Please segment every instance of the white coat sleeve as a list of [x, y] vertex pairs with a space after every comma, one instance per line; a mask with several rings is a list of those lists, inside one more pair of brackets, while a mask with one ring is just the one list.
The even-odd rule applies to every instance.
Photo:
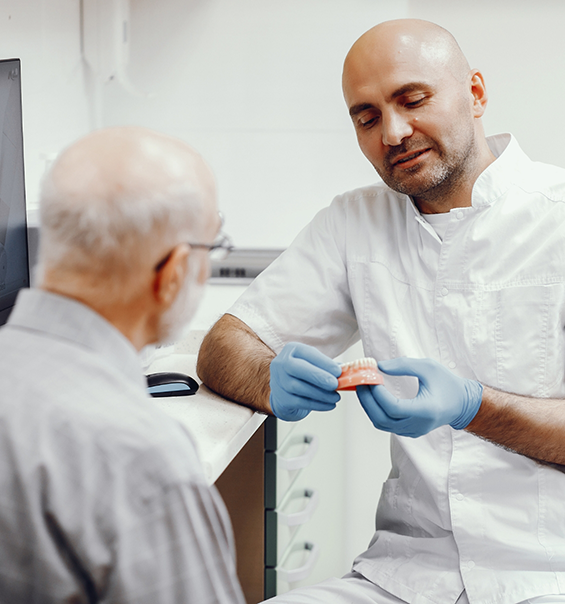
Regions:
[[259, 275], [240, 298], [228, 311], [251, 327], [263, 341], [277, 353], [288, 341], [298, 341], [314, 346], [330, 357], [335, 357], [359, 339], [357, 324], [349, 290], [345, 256], [346, 214], [338, 196], [331, 206], [319, 212], [308, 226], [302, 230], [288, 249], [264, 271]]

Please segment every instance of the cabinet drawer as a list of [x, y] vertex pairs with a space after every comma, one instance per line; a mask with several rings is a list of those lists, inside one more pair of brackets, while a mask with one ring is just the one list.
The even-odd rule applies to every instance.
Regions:
[[300, 475], [302, 471], [310, 465], [318, 449], [319, 443], [318, 437], [310, 433], [295, 430], [285, 441], [280, 451], [265, 451], [266, 480], [265, 485], [265, 509], [274, 509], [280, 505], [287, 493]]
[[285, 593], [291, 589], [300, 582], [306, 581], [312, 573], [318, 560], [320, 552], [319, 546], [315, 542], [302, 540], [298, 540], [289, 547], [285, 553], [285, 555], [276, 569], [277, 577], [277, 593]]
[[303, 485], [299, 479], [278, 507], [274, 510], [266, 510], [266, 524], [276, 531], [276, 548], [274, 543], [266, 551], [265, 564], [269, 567], [276, 567], [284, 557], [289, 547], [300, 538], [301, 528], [311, 520], [318, 506], [319, 500], [319, 494], [317, 490]]

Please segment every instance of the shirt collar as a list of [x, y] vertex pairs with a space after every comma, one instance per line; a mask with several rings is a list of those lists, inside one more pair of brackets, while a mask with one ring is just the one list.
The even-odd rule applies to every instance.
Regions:
[[522, 150], [514, 137], [509, 134], [500, 134], [486, 138], [487, 142], [496, 159], [478, 177], [473, 188], [472, 199], [472, 206], [478, 208], [490, 205], [505, 193], [516, 181], [516, 176], [525, 172], [531, 161]]
[[138, 353], [130, 341], [103, 317], [87, 306], [73, 299], [39, 289], [22, 289], [18, 296], [17, 303], [8, 320], [8, 325], [44, 333], [56, 338], [67, 340], [96, 352], [103, 356], [125, 377], [139, 384], [145, 388], [146, 386]]
[[[478, 208], [490, 205], [505, 193], [516, 180], [518, 175], [522, 174], [531, 162], [527, 155], [523, 152], [515, 138], [510, 134], [505, 133], [488, 137], [486, 139], [490, 149], [496, 158], [479, 176], [474, 185], [472, 195], [472, 206]], [[411, 197], [406, 196], [417, 218], [421, 218], [421, 214]]]

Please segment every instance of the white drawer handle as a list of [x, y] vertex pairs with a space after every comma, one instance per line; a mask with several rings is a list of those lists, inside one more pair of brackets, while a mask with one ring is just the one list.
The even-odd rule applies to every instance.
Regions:
[[294, 583], [306, 579], [312, 571], [319, 555], [319, 548], [317, 544], [309, 542], [303, 542], [295, 545], [289, 550], [288, 555], [294, 552], [302, 550], [306, 550], [310, 552], [304, 565], [294, 569], [286, 569], [283, 567], [276, 567], [277, 575], [284, 581], [288, 583]]
[[306, 489], [293, 492], [289, 499], [290, 500], [299, 498], [303, 498], [308, 500], [304, 508], [298, 512], [291, 513], [287, 513], [277, 510], [279, 522], [287, 526], [295, 526], [304, 524], [309, 521], [317, 507], [319, 502], [319, 492], [315, 489]]
[[279, 468], [291, 471], [301, 469], [306, 467], [309, 465], [318, 449], [319, 444], [319, 440], [317, 436], [308, 434], [292, 439], [293, 444], [306, 443], [309, 445], [306, 450], [302, 455], [288, 458], [283, 457], [277, 454], [277, 464]]

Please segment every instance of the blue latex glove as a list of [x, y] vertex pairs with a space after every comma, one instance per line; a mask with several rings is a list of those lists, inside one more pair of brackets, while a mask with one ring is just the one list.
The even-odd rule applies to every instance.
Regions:
[[341, 396], [336, 391], [338, 384], [337, 378], [341, 373], [341, 368], [339, 364], [313, 347], [299, 343], [292, 342], [287, 344], [271, 363], [270, 368], [270, 407], [277, 418], [287, 421], [297, 421], [306, 417], [311, 410], [324, 411], [334, 409]]
[[398, 376], [416, 376], [419, 381], [419, 391], [414, 399], [396, 399], [383, 385], [373, 386], [359, 386], [356, 391], [362, 406], [374, 425], [379, 429], [404, 436], [419, 437], [440, 426], [448, 424], [455, 429], [464, 429], [474, 418], [481, 404], [483, 388], [479, 382], [458, 377], [434, 360], [426, 359], [398, 358], [378, 363], [379, 369], [386, 374]]

